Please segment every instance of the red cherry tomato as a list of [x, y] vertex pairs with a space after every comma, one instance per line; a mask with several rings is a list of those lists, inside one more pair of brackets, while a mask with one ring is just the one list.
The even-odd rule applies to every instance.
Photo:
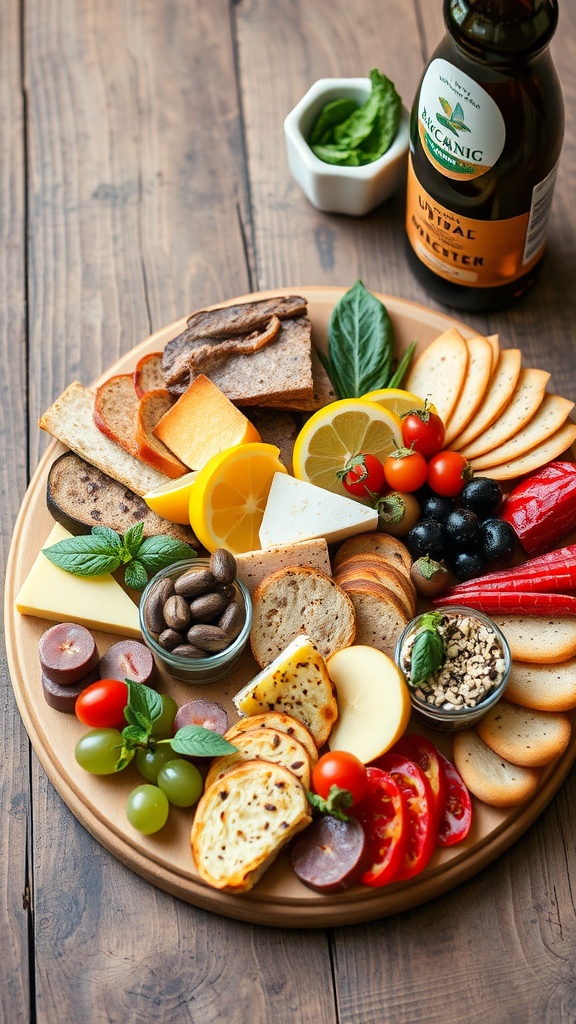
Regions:
[[439, 826], [438, 845], [443, 847], [453, 845], [466, 837], [470, 829], [472, 820], [472, 808], [470, 794], [458, 771], [439, 751], [438, 756], [444, 769], [447, 781], [447, 798], [444, 814]]
[[426, 482], [427, 472], [427, 465], [423, 455], [409, 448], [401, 448], [388, 457], [384, 464], [384, 473], [387, 485], [394, 490], [408, 492], [412, 492], [419, 489]]
[[407, 447], [412, 447], [427, 459], [441, 451], [444, 442], [445, 432], [445, 425], [438, 414], [431, 411], [427, 401], [423, 410], [415, 410], [407, 413], [402, 419], [402, 433], [404, 441]]
[[435, 848], [437, 835], [433, 807], [433, 798], [428, 780], [416, 763], [402, 756], [388, 753], [376, 760], [376, 766], [390, 773], [397, 784], [406, 803], [408, 813], [407, 844], [403, 863], [394, 880], [404, 880], [412, 877], [421, 872], [428, 862]]
[[427, 481], [432, 490], [439, 495], [447, 497], [454, 497], [460, 493], [465, 485], [473, 476], [473, 472], [468, 462], [460, 453], [453, 451], [443, 451], [432, 457], [428, 465]]
[[368, 497], [374, 494], [380, 495], [385, 489], [384, 467], [377, 457], [369, 453], [361, 453], [349, 459], [348, 463], [338, 475], [346, 491], [356, 496]]
[[367, 771], [368, 790], [362, 801], [354, 808], [354, 815], [361, 823], [365, 832], [367, 844], [367, 861], [370, 865], [361, 879], [361, 883], [374, 887], [380, 887], [394, 880], [403, 863], [406, 849], [407, 825], [408, 816], [407, 809], [398, 785], [390, 774], [378, 768], [370, 767]]
[[327, 800], [331, 786], [335, 785], [342, 789], [348, 790], [352, 795], [354, 805], [362, 799], [368, 788], [368, 782], [366, 768], [359, 759], [352, 754], [345, 751], [331, 751], [320, 758], [313, 770], [312, 777], [312, 782], [315, 792]]
[[92, 684], [83, 691], [76, 700], [75, 711], [78, 718], [83, 724], [96, 728], [115, 728], [122, 729], [126, 724], [124, 710], [128, 702], [128, 688], [125, 682], [114, 679], [103, 679]]
[[394, 754], [400, 754], [415, 762], [427, 777], [432, 792], [435, 822], [438, 827], [443, 818], [446, 806], [447, 790], [446, 774], [439, 753], [432, 742], [425, 737], [417, 734], [407, 734], [396, 743], [390, 752]]

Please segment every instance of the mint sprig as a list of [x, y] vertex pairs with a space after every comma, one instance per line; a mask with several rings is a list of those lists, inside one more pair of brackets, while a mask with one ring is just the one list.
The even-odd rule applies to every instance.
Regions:
[[327, 800], [317, 794], [310, 792], [307, 793], [308, 799], [310, 803], [315, 809], [321, 813], [327, 813], [343, 821], [347, 821], [348, 817], [344, 812], [344, 808], [348, 808], [352, 806], [353, 798], [351, 792], [336, 785], [332, 785], [329, 792]]

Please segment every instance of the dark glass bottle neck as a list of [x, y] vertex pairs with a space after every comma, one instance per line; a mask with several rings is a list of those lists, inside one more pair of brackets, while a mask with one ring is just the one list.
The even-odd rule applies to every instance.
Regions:
[[494, 65], [509, 65], [524, 61], [534, 56], [548, 45], [556, 29], [558, 20], [558, 0], [444, 0], [444, 17], [448, 30], [458, 44], [479, 61]]

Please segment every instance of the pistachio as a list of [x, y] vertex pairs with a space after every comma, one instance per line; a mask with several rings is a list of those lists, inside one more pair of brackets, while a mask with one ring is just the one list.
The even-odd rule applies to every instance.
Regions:
[[228, 604], [226, 597], [221, 594], [215, 593], [209, 593], [195, 598], [190, 604], [190, 611], [194, 619], [201, 623], [210, 621], [220, 615], [224, 610]]
[[165, 602], [163, 610], [164, 620], [169, 628], [180, 631], [185, 630], [189, 624], [191, 618], [190, 609], [184, 597], [178, 595], [174, 595]]
[[164, 603], [174, 594], [174, 584], [173, 580], [167, 578], [159, 581], [153, 588], [147, 600], [145, 617], [148, 630], [153, 634], [159, 635], [166, 627], [163, 612]]
[[190, 598], [197, 596], [213, 589], [215, 585], [215, 580], [211, 572], [207, 569], [199, 568], [201, 569], [193, 569], [179, 577], [174, 584], [176, 594]]
[[200, 624], [191, 627], [188, 631], [187, 638], [190, 644], [208, 652], [216, 652], [222, 650], [230, 644], [230, 637], [221, 629], [215, 626]]
[[169, 651], [173, 650], [177, 645], [181, 644], [183, 639], [182, 634], [172, 629], [167, 629], [162, 632], [158, 638], [158, 644], [165, 649]]
[[235, 578], [237, 570], [236, 561], [233, 555], [224, 548], [219, 548], [211, 555], [209, 568], [213, 576], [217, 583], [226, 584], [231, 584]]
[[237, 601], [232, 601], [224, 611], [217, 623], [218, 627], [224, 631], [231, 640], [238, 636], [242, 628], [244, 621], [244, 616], [243, 609]]

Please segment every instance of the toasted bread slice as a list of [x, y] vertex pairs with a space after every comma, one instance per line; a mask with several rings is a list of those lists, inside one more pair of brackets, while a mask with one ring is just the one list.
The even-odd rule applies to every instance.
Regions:
[[427, 347], [412, 367], [405, 385], [406, 390], [423, 398], [427, 397], [433, 403], [444, 423], [448, 422], [451, 415], [456, 406], [465, 381], [469, 357], [467, 345], [459, 331], [453, 328], [439, 336]]
[[268, 728], [276, 730], [294, 738], [301, 744], [309, 755], [312, 769], [318, 760], [318, 751], [313, 736], [303, 723], [299, 721], [291, 715], [282, 712], [274, 711], [244, 717], [235, 723], [225, 734], [225, 738], [235, 744], [235, 738], [249, 731]]
[[477, 725], [478, 733], [487, 745], [497, 754], [505, 758], [514, 764], [531, 767], [543, 766], [559, 758], [568, 745], [571, 734], [571, 725], [567, 716], [561, 713], [545, 712], [522, 708], [505, 700], [501, 700], [491, 708]]
[[447, 424], [444, 442], [445, 447], [449, 447], [452, 440], [462, 432], [482, 402], [492, 371], [492, 347], [485, 337], [478, 335], [464, 341], [468, 350], [468, 364], [467, 371], [463, 386], [454, 409]]
[[238, 710], [248, 716], [260, 714], [265, 711], [279, 711], [292, 716], [305, 725], [313, 737], [318, 749], [326, 742], [339, 713], [334, 686], [328, 674], [325, 663], [318, 649], [307, 635], [300, 635], [293, 640], [272, 663], [234, 696], [233, 700]]
[[411, 599], [392, 577], [388, 579], [383, 578], [379, 570], [367, 566], [338, 571], [334, 577], [339, 586], [346, 590], [346, 584], [376, 583], [377, 587], [383, 587], [384, 596], [394, 595], [399, 602], [405, 615], [409, 618], [413, 617], [415, 609]]
[[187, 468], [153, 433], [154, 428], [163, 416], [172, 406], [175, 400], [167, 389], [148, 390], [139, 401], [136, 423], [136, 439], [138, 446], [139, 456], [153, 466], [172, 478], [177, 478], [188, 472]]
[[576, 618], [568, 616], [562, 616], [551, 619], [536, 617], [512, 615], [492, 616], [493, 620], [503, 632], [509, 645], [512, 659], [540, 664], [552, 664], [561, 663], [576, 656]]
[[511, 763], [497, 754], [484, 742], [475, 729], [469, 729], [455, 734], [453, 751], [454, 763], [471, 793], [487, 804], [499, 807], [513, 806], [524, 802], [533, 796], [537, 788], [541, 771], [537, 768], [519, 766]]
[[521, 366], [521, 353], [519, 349], [507, 349], [500, 352], [498, 364], [490, 379], [482, 402], [462, 433], [452, 440], [450, 447], [454, 450], [461, 450], [493, 424], [510, 400], [516, 388], [520, 374]]
[[356, 615], [356, 644], [374, 647], [393, 659], [398, 637], [410, 619], [396, 596], [376, 582], [367, 581], [363, 583], [353, 582], [346, 582], [341, 585], [350, 597], [354, 606]]
[[409, 576], [412, 559], [406, 546], [396, 538], [384, 533], [371, 532], [357, 535], [346, 540], [339, 548], [333, 561], [334, 571], [346, 560], [352, 556], [362, 552], [378, 554], [385, 558], [398, 568], [403, 569], [405, 574]]
[[141, 458], [136, 437], [136, 422], [138, 410], [138, 400], [134, 387], [132, 375], [126, 374], [113, 377], [104, 382], [96, 391], [94, 403], [94, 422], [100, 431], [135, 457]]
[[236, 767], [222, 779], [206, 790], [197, 807], [191, 834], [192, 857], [202, 880], [217, 889], [232, 892], [246, 892], [252, 888], [275, 858], [280, 849], [297, 833], [311, 823], [310, 809], [304, 787], [294, 774], [283, 766], [263, 761], [248, 761]]
[[327, 542], [323, 537], [318, 539], [244, 553], [236, 556], [237, 570], [237, 576], [246, 587], [252, 595], [264, 579], [283, 568], [298, 566], [304, 566], [316, 568], [330, 577], [331, 569]]
[[513, 662], [505, 693], [506, 698], [515, 704], [532, 709], [551, 712], [564, 712], [576, 708], [576, 657], [553, 666], [527, 663], [517, 661]]
[[534, 369], [525, 369], [521, 371], [515, 391], [509, 403], [493, 424], [466, 447], [460, 450], [466, 459], [479, 458], [505, 442], [530, 422], [538, 410], [544, 398], [546, 385], [550, 377], [549, 373]]
[[135, 390], [138, 398], [140, 398], [149, 391], [165, 388], [164, 377], [162, 369], [162, 352], [150, 353], [142, 357], [137, 364], [133, 376]]
[[269, 728], [248, 731], [234, 738], [234, 744], [238, 749], [237, 751], [214, 759], [206, 776], [206, 788], [223, 777], [237, 765], [246, 761], [259, 760], [280, 764], [292, 771], [301, 781], [307, 791], [310, 787], [311, 770], [309, 757], [304, 747], [292, 736], [288, 736], [285, 732]]
[[264, 580], [258, 587], [253, 598], [253, 615], [250, 639], [254, 656], [261, 667], [268, 665], [285, 649], [290, 642], [304, 632], [309, 636], [325, 659], [336, 651], [353, 643], [355, 635], [355, 617], [352, 603], [343, 590], [329, 577], [317, 570], [307, 567], [293, 567], [280, 570]]
[[400, 567], [399, 562], [393, 563], [382, 555], [362, 552], [352, 556], [340, 564], [334, 575], [335, 579], [345, 572], [358, 571], [370, 568], [383, 585], [388, 586], [399, 595], [403, 593], [408, 600], [410, 613], [415, 615], [416, 595], [416, 589], [410, 577], [405, 574], [404, 567]]

